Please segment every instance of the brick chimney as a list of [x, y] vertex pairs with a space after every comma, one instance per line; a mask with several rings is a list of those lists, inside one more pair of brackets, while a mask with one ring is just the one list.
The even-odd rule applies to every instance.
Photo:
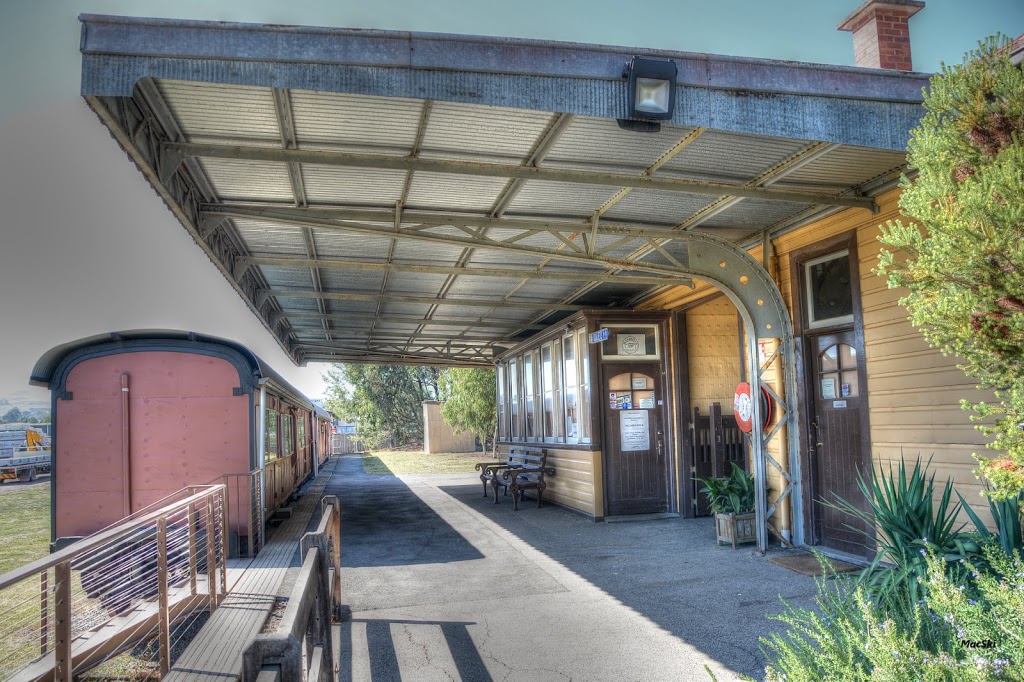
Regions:
[[925, 6], [922, 0], [867, 0], [838, 25], [838, 30], [853, 32], [856, 65], [864, 67], [910, 71], [912, 67], [910, 38], [908, 19]]

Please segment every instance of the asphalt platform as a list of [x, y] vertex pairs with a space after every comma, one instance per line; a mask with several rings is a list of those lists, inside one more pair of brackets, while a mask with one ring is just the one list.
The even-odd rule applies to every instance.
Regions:
[[350, 607], [353, 617], [336, 629], [341, 651], [339, 681], [550, 681], [710, 680], [705, 665], [721, 681], [739, 679], [741, 674], [761, 680], [765, 663], [758, 638], [786, 626], [766, 616], [782, 611], [781, 597], [798, 606], [812, 605], [815, 579], [772, 565], [748, 546], [737, 549], [716, 546], [711, 519], [666, 519], [600, 524], [550, 504], [539, 509], [528, 499], [514, 513], [508, 497], [495, 506], [474, 474], [418, 476], [370, 475], [363, 473], [359, 455], [345, 455], [323, 492], [340, 496], [342, 510], [342, 602]]

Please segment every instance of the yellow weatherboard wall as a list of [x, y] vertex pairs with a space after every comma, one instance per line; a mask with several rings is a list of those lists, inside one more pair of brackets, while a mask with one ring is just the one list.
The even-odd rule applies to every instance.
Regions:
[[[794, 250], [856, 230], [868, 393], [871, 457], [875, 467], [886, 470], [902, 456], [910, 463], [919, 456], [932, 459], [932, 469], [939, 484], [952, 477], [957, 489], [970, 501], [983, 519], [988, 519], [987, 504], [979, 495], [982, 487], [972, 472], [976, 464], [970, 453], [986, 453], [984, 436], [970, 423], [969, 414], [958, 406], [961, 398], [976, 401], [986, 397], [957, 367], [957, 358], [943, 356], [940, 351], [929, 347], [921, 333], [909, 323], [907, 311], [897, 304], [902, 291], [888, 289], [885, 279], [872, 273], [878, 262], [880, 225], [901, 217], [898, 207], [899, 190], [893, 190], [877, 198], [881, 211], [874, 215], [863, 209], [848, 209], [772, 240], [776, 260], [771, 269], [792, 316], [794, 307], [791, 288], [790, 255]], [[694, 290], [678, 287], [642, 303], [643, 309], [672, 309], [713, 293], [714, 287], [700, 282]], [[716, 343], [733, 343], [737, 332], [727, 333], [723, 330]], [[750, 255], [761, 261], [761, 246], [750, 249]]]
[[702, 415], [708, 415], [712, 403], [719, 402], [725, 414], [731, 413], [734, 390], [741, 379], [740, 348], [738, 333], [738, 312], [730, 300], [723, 296], [686, 311], [686, 334], [690, 408], [699, 408]]
[[[557, 503], [576, 510], [593, 517], [604, 517], [604, 505], [601, 470], [602, 452], [596, 451], [569, 449], [558, 449], [554, 445], [539, 443], [518, 444], [533, 448], [544, 448], [547, 453], [547, 465], [555, 468], [555, 476], [545, 476], [546, 489], [543, 494], [544, 503]], [[499, 450], [506, 457], [510, 446], [506, 444], [499, 444]]]

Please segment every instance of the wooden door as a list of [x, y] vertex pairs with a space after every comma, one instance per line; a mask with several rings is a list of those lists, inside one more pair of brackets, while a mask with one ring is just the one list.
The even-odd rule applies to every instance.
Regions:
[[835, 502], [838, 496], [865, 511], [869, 510], [866, 500], [858, 485], [858, 473], [866, 480], [870, 480], [870, 458], [865, 446], [868, 442], [867, 434], [863, 432], [867, 407], [863, 367], [863, 352], [858, 348], [855, 331], [850, 330], [810, 337], [809, 374], [813, 379], [813, 413], [810, 431], [815, 482], [814, 501], [816, 534], [820, 544], [834, 549], [859, 555], [866, 555], [872, 545], [864, 535], [849, 527], [868, 530], [866, 526], [851, 516], [825, 505], [822, 501]]
[[603, 398], [605, 417], [604, 469], [607, 515], [617, 515], [668, 512], [669, 508], [669, 489], [668, 460], [664, 445], [664, 396], [660, 380], [661, 364], [618, 363], [604, 366], [605, 385]]

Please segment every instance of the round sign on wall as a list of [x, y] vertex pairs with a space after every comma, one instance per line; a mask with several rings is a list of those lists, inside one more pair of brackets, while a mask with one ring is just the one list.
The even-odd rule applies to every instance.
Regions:
[[[751, 432], [753, 414], [751, 394], [751, 389], [748, 383], [742, 381], [735, 390], [733, 410], [738, 426], [742, 431], [747, 433]], [[761, 411], [763, 418], [763, 424], [766, 428], [771, 420], [772, 413], [770, 395], [762, 386], [761, 391]]]

